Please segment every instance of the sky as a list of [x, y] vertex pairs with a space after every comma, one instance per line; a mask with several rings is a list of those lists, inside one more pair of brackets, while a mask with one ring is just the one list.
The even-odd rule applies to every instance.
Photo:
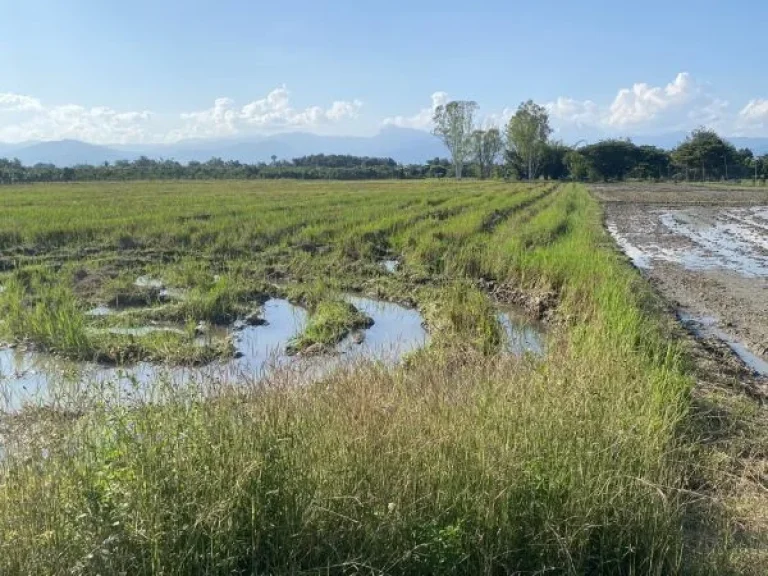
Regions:
[[475, 100], [480, 105], [478, 124], [503, 123], [521, 102], [530, 98], [548, 108], [556, 136], [564, 139], [663, 134], [707, 125], [728, 136], [768, 136], [768, 75], [765, 66], [768, 1], [677, 0], [633, 2], [595, 0], [527, 2], [492, 0], [484, 2], [397, 0], [377, 4], [357, 1], [137, 0], [122, 2], [95, 0], [0, 0], [0, 143], [71, 138], [99, 144], [170, 143], [192, 138], [221, 139], [294, 131], [339, 135], [372, 135], [387, 125], [429, 130], [433, 106], [455, 99]]

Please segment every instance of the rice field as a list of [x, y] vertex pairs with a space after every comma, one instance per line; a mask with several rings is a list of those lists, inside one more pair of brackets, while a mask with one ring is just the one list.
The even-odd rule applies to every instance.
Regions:
[[[421, 314], [430, 340], [392, 364], [364, 358], [341, 363], [310, 382], [297, 382], [291, 372], [276, 371], [267, 379], [207, 383], [206, 389], [158, 380], [144, 383], [158, 393], [150, 400], [111, 396], [104, 381], [4, 412], [0, 424], [0, 574], [651, 574], [718, 573], [720, 556], [696, 518], [700, 500], [689, 482], [694, 466], [688, 427], [692, 385], [686, 358], [647, 285], [619, 253], [602, 226], [601, 208], [584, 187], [576, 184], [483, 182], [275, 182], [101, 183], [0, 188], [0, 338], [12, 346], [73, 361], [128, 367], [139, 361], [166, 366], [210, 364], [236, 353], [226, 329], [200, 341], [201, 330], [263, 320], [270, 301], [281, 298], [306, 311], [307, 323], [289, 344], [295, 354], [333, 355], [349, 335], [371, 329], [371, 316], [360, 305], [360, 296], [398, 304]], [[546, 328], [546, 353], [508, 354], [499, 308], [512, 305]], [[144, 326], [173, 326], [175, 330], [125, 333]]]

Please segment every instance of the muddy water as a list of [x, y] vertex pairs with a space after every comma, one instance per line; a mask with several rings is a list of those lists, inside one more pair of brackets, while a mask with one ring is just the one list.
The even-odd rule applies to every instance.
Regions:
[[681, 322], [692, 330], [696, 335], [704, 338], [711, 337], [717, 338], [726, 344], [741, 360], [744, 364], [757, 374], [763, 376], [768, 376], [768, 362], [753, 353], [742, 343], [732, 338], [724, 331], [718, 327], [719, 322], [717, 318], [711, 316], [697, 317], [680, 311], [679, 316]]
[[530, 353], [541, 357], [546, 353], [545, 334], [543, 326], [532, 322], [517, 309], [510, 306], [501, 306], [497, 317], [504, 331], [504, 345], [507, 352], [516, 355], [522, 355]]
[[[26, 402], [48, 402], [60, 396], [76, 402], [78, 398], [104, 393], [112, 398], [147, 396], [163, 386], [202, 388], [253, 383], [279, 375], [292, 382], [308, 382], [349, 363], [370, 358], [394, 365], [405, 355], [426, 345], [429, 339], [420, 312], [391, 303], [350, 295], [344, 298], [375, 321], [372, 327], [359, 333], [351, 335], [338, 345], [334, 353], [314, 357], [288, 356], [286, 349], [292, 338], [302, 332], [308, 321], [308, 315], [305, 310], [280, 299], [273, 299], [264, 304], [263, 313], [266, 324], [258, 326], [236, 326], [225, 329], [214, 329], [197, 341], [202, 342], [209, 338], [232, 337], [238, 357], [200, 367], [172, 367], [147, 363], [139, 363], [125, 368], [107, 367], [91, 363], [73, 362], [20, 348], [0, 350], [0, 405], [14, 410]], [[505, 331], [507, 352], [515, 354], [544, 354], [543, 336], [539, 328], [527, 323], [512, 308], [499, 311], [499, 320]], [[138, 336], [158, 327], [122, 329]]]
[[629, 222], [619, 216], [608, 220], [608, 229], [621, 248], [638, 268], [650, 269], [655, 261], [677, 263], [690, 270], [723, 269], [748, 277], [768, 277], [768, 207], [744, 207], [715, 210], [708, 208], [692, 207], [674, 210], [654, 209], [642, 214], [635, 214], [636, 220]]
[[[755, 373], [768, 376], [768, 208], [764, 205], [684, 205], [674, 208], [650, 203], [636, 204], [623, 202], [606, 205], [606, 220], [607, 228], [623, 251], [668, 301], [680, 311], [681, 320], [696, 335], [704, 339], [714, 338], [726, 345]], [[732, 192], [733, 200], [739, 200], [741, 192]]]
[[[341, 343], [335, 354], [306, 358], [286, 355], [286, 348], [290, 341], [304, 329], [309, 316], [305, 310], [280, 299], [269, 300], [264, 306], [265, 325], [257, 326], [237, 326], [231, 329], [213, 329], [207, 338], [232, 337], [238, 357], [200, 367], [173, 367], [141, 363], [124, 368], [107, 367], [91, 363], [77, 363], [19, 348], [0, 350], [0, 401], [9, 407], [16, 408], [24, 402], [34, 399], [45, 401], [61, 394], [70, 397], [91, 393], [95, 390], [107, 388], [120, 394], [135, 395], [138, 389], [154, 386], [159, 382], [175, 386], [204, 385], [214, 382], [224, 385], [257, 381], [279, 371], [290, 372], [290, 377], [300, 382], [314, 379], [350, 361], [371, 358], [395, 364], [403, 355], [424, 345], [428, 338], [419, 313], [394, 304], [351, 296], [347, 299], [375, 320], [373, 327], [365, 331], [360, 345], [351, 337]], [[121, 329], [125, 333], [140, 335], [157, 329], [157, 327]]]

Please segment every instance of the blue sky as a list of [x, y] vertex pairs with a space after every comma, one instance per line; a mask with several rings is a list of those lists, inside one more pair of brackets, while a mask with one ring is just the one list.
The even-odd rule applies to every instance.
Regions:
[[73, 137], [100, 143], [163, 142], [193, 137], [216, 138], [294, 130], [333, 134], [373, 134], [387, 123], [426, 130], [433, 103], [456, 98], [476, 100], [481, 105], [482, 122], [502, 122], [521, 101], [530, 97], [550, 108], [553, 124], [564, 138], [663, 133], [708, 124], [730, 135], [768, 135], [768, 74], [764, 74], [768, 3], [757, 0], [738, 2], [673, 0], [632, 3], [599, 0], [534, 2], [488, 1], [482, 4], [448, 1], [392, 0], [385, 4], [339, 1], [248, 2], [244, 0], [137, 0], [122, 2], [87, 0], [0, 0], [0, 142]]

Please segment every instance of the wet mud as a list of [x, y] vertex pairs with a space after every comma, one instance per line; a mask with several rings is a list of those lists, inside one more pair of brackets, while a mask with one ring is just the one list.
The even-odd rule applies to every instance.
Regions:
[[768, 194], [759, 190], [754, 191], [680, 188], [678, 194], [663, 187], [655, 197], [651, 191], [622, 186], [612, 187], [598, 187], [596, 193], [604, 202], [606, 228], [624, 253], [677, 312], [683, 326], [701, 342], [718, 342], [718, 350], [729, 351], [752, 373], [768, 378]]

